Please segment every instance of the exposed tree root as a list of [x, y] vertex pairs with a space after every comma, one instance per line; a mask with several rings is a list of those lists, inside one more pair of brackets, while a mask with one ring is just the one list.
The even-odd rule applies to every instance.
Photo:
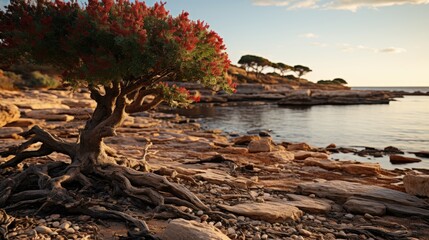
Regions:
[[[182, 211], [173, 205], [184, 206], [197, 210], [211, 211], [208, 207], [190, 191], [181, 185], [171, 182], [164, 176], [149, 172], [138, 171], [129, 167], [137, 165], [124, 159], [125, 165], [109, 164], [116, 161], [106, 160], [99, 161], [107, 164], [93, 164], [97, 157], [108, 158], [116, 155], [115, 151], [101, 143], [102, 150], [99, 155], [79, 153], [79, 144], [66, 142], [44, 131], [36, 126], [21, 136], [31, 138], [21, 145], [10, 148], [6, 151], [0, 153], [2, 157], [14, 155], [12, 159], [0, 165], [0, 169], [16, 166], [27, 158], [46, 156], [53, 152], [58, 152], [68, 155], [72, 160], [71, 164], [53, 161], [43, 164], [34, 164], [4, 179], [0, 184], [0, 207], [9, 210], [19, 209], [28, 206], [39, 206], [37, 213], [50, 209], [60, 207], [70, 213], [77, 213], [89, 215], [95, 218], [106, 218], [121, 219], [133, 226], [129, 232], [129, 237], [137, 237], [152, 238], [150, 230], [144, 220], [133, 216], [120, 209], [93, 201], [88, 195], [107, 186], [110, 194], [130, 198], [138, 205], [137, 209], [146, 209], [145, 206], [155, 207], [156, 215], [161, 215], [162, 211], [169, 212], [176, 216], [192, 219], [198, 218]], [[140, 170], [147, 170], [145, 158], [150, 144], [145, 147], [145, 155], [141, 162], [137, 164]], [[38, 150], [27, 151], [34, 143], [42, 143]], [[5, 228], [0, 230], [2, 234], [7, 232], [7, 225], [1, 225]], [[89, 160], [81, 159], [86, 156]]]

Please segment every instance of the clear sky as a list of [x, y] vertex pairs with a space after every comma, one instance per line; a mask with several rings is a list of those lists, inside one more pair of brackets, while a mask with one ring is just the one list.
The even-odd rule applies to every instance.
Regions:
[[[262, 56], [274, 62], [283, 62], [290, 65], [307, 65], [314, 71], [304, 77], [312, 81], [342, 77], [352, 86], [429, 86], [429, 0], [167, 0], [167, 7], [174, 16], [186, 9], [190, 14], [191, 18], [204, 20], [224, 38], [232, 62], [236, 65], [241, 55], [250, 54]], [[154, 4], [155, 0], [147, 0], [148, 5]], [[8, 1], [0, 0], [3, 5]]]

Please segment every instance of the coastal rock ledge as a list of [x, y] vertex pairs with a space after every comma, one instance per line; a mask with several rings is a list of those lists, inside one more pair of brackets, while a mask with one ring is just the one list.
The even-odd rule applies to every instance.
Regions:
[[367, 104], [388, 104], [392, 100], [390, 96], [380, 91], [369, 91], [347, 90], [334, 91], [312, 90], [308, 90], [306, 91], [297, 91], [290, 94], [278, 102], [278, 105], [291, 106], [297, 105], [298, 106], [326, 105], [344, 105]]

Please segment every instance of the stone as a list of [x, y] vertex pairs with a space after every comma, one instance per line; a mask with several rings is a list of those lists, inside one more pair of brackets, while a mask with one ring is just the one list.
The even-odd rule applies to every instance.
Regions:
[[351, 197], [344, 203], [343, 207], [349, 212], [356, 214], [370, 214], [374, 216], [381, 216], [385, 215], [386, 211], [386, 206], [382, 203], [376, 201], [372, 201], [368, 199], [357, 198], [355, 197]]
[[68, 230], [66, 229], [70, 228], [71, 225], [70, 222], [64, 222], [64, 223], [60, 225], [60, 228], [64, 230]]
[[51, 228], [44, 226], [38, 226], [34, 229], [39, 233], [44, 234], [51, 234], [53, 232]]
[[382, 187], [363, 184], [338, 180], [331, 180], [333, 181], [298, 183], [298, 192], [305, 195], [314, 194], [319, 197], [330, 199], [338, 203], [345, 203], [348, 199], [350, 197], [354, 196], [366, 199], [370, 199], [386, 203], [400, 204], [405, 206], [424, 207], [428, 207], [428, 203], [421, 199], [403, 192], [398, 191]]
[[2, 127], [9, 123], [13, 122], [19, 119], [20, 117], [20, 112], [17, 106], [12, 104], [8, 104], [0, 103], [0, 127]]
[[224, 205], [220, 204], [219, 207], [233, 213], [248, 217], [254, 219], [266, 221], [271, 223], [287, 221], [297, 221], [303, 216], [303, 212], [296, 207], [289, 205], [285, 203], [277, 202], [265, 202], [263, 203], [245, 203], [232, 206]]
[[10, 138], [17, 134], [22, 133], [24, 130], [22, 128], [18, 127], [1, 127], [0, 130], [0, 138]]
[[296, 151], [300, 150], [304, 151], [308, 151], [312, 149], [312, 147], [306, 143], [299, 143], [295, 144], [290, 144], [286, 146], [287, 150], [292, 151]]
[[28, 129], [29, 128], [33, 127], [36, 123], [37, 122], [33, 119], [27, 118], [21, 118], [13, 122], [7, 124], [6, 127], [19, 127]]
[[56, 113], [58, 112], [54, 109], [50, 110], [34, 110], [27, 112], [26, 111], [26, 116], [31, 118], [38, 119], [43, 119], [49, 121], [66, 121], [66, 122], [74, 120], [74, 117], [70, 115], [58, 113]]
[[259, 140], [254, 140], [249, 143], [248, 148], [249, 153], [269, 152], [271, 152], [273, 147], [270, 139], [261, 139]]
[[52, 226], [56, 228], [58, 228], [60, 226], [60, 222], [56, 221], [52, 223]]
[[413, 152], [413, 155], [414, 153], [417, 157], [428, 158], [429, 158], [429, 151], [421, 151], [417, 152]]
[[404, 176], [403, 181], [406, 192], [413, 195], [425, 197], [429, 197], [429, 175], [408, 175]]
[[315, 152], [301, 151], [297, 151], [299, 152], [294, 152], [294, 159], [297, 160], [305, 160], [307, 158], [311, 157], [321, 159], [328, 159], [329, 155], [324, 153]]
[[389, 147], [384, 148], [384, 152], [390, 154], [404, 154], [404, 152], [397, 148], [392, 146], [387, 146]]
[[160, 240], [191, 240], [189, 239], [198, 240], [204, 240], [208, 239], [217, 240], [230, 240], [230, 238], [221, 232], [221, 231], [214, 227], [209, 225], [210, 224], [199, 223], [195, 221], [190, 221], [182, 219], [175, 219], [170, 221], [165, 230], [160, 235]]
[[328, 200], [325, 200], [317, 199], [305, 196], [293, 194], [286, 194], [287, 198], [288, 197], [289, 201], [285, 202], [289, 205], [290, 205], [294, 206], [307, 213], [326, 213], [330, 212], [332, 208], [331, 205]]
[[390, 155], [390, 162], [393, 164], [401, 164], [414, 163], [423, 161], [421, 159], [408, 157], [397, 155]]
[[350, 174], [357, 175], [363, 175], [361, 174], [370, 175], [376, 175], [380, 173], [381, 169], [380, 165], [377, 163], [363, 163], [351, 161], [333, 161], [328, 159], [324, 159], [309, 157], [304, 160], [304, 165], [309, 166], [315, 166], [320, 167], [324, 169], [342, 171]]
[[230, 227], [230, 228], [227, 229], [228, 235], [232, 235], [236, 234], [236, 233], [235, 229]]
[[[278, 151], [270, 152], [267, 154], [265, 153], [267, 156], [272, 162], [276, 162], [280, 163], [289, 162], [293, 160], [294, 160], [294, 155], [292, 152], [281, 150], [283, 151]], [[263, 154], [265, 154], [264, 153], [260, 153]]]
[[248, 135], [250, 136], [244, 136], [238, 137], [233, 139], [232, 141], [234, 144], [235, 145], [247, 145], [252, 141], [260, 140], [262, 138], [258, 136]]
[[66, 232], [72, 234], [76, 232], [77, 231], [73, 228], [68, 228], [67, 227]]
[[96, 103], [94, 100], [84, 99], [78, 99], [80, 100], [74, 99], [63, 99], [61, 102], [61, 103], [70, 107], [71, 108], [94, 108], [96, 107]]

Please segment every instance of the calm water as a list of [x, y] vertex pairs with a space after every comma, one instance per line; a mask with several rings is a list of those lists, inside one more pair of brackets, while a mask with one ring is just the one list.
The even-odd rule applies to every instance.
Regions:
[[[213, 108], [201, 107], [188, 112], [181, 112], [188, 116], [202, 118], [202, 122], [205, 127], [211, 129], [221, 129], [229, 133], [234, 132], [242, 134], [255, 129], [271, 129], [273, 138], [277, 141], [306, 142], [314, 146], [323, 147], [331, 143], [346, 147], [367, 146], [381, 148], [388, 146], [394, 146], [406, 151], [416, 151], [429, 150], [429, 96], [407, 96], [392, 102], [388, 105], [315, 106], [307, 108], [288, 108], [271, 105], [243, 107], [221, 107]], [[429, 158], [422, 163], [406, 165], [403, 167], [417, 167], [429, 169]], [[384, 168], [394, 168], [386, 159], [378, 159]], [[352, 160], [355, 156], [348, 156]], [[359, 160], [368, 160], [359, 158]]]

